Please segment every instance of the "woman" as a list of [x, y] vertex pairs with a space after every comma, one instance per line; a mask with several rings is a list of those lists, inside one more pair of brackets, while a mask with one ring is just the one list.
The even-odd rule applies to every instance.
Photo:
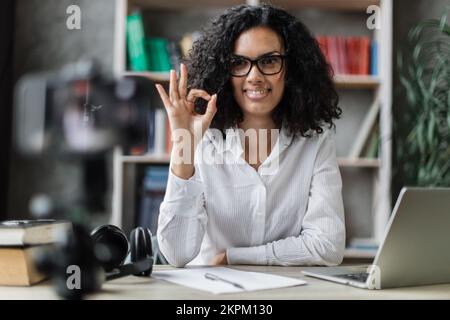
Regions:
[[[241, 5], [230, 9], [216, 19], [194, 44], [189, 57], [188, 66], [182, 65], [178, 82], [175, 72], [171, 71], [168, 95], [161, 85], [156, 85], [168, 115], [173, 137], [173, 143], [168, 184], [164, 200], [161, 204], [157, 237], [160, 248], [170, 264], [181, 267], [187, 264], [219, 265], [228, 264], [291, 265], [335, 265], [341, 263], [345, 245], [345, 228], [340, 175], [336, 159], [333, 132], [333, 119], [339, 118], [338, 98], [333, 86], [331, 71], [322, 54], [316, 41], [306, 27], [287, 12], [269, 5], [255, 6]], [[208, 101], [205, 114], [198, 114], [195, 101], [198, 97]], [[201, 158], [213, 161], [196, 161]]]

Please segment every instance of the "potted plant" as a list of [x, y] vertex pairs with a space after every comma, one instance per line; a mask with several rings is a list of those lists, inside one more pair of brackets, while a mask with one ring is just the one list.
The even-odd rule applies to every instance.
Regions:
[[421, 22], [409, 32], [408, 39], [412, 49], [405, 54], [398, 55], [398, 64], [402, 92], [405, 96], [406, 104], [394, 128], [396, 143], [396, 174], [402, 177], [402, 184], [421, 186], [450, 186], [450, 26], [447, 20], [447, 14], [444, 14], [440, 20], [432, 19]]

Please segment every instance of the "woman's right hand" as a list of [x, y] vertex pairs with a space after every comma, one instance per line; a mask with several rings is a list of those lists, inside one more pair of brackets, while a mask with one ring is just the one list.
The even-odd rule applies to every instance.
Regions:
[[[176, 136], [175, 130], [182, 129], [188, 130], [194, 138], [194, 131], [196, 126], [201, 126], [201, 138], [206, 130], [208, 129], [217, 110], [216, 105], [217, 97], [216, 93], [212, 96], [205, 91], [198, 89], [191, 89], [188, 94], [187, 89], [187, 67], [182, 63], [180, 69], [180, 80], [177, 85], [177, 76], [174, 70], [170, 70], [170, 76], [169, 95], [166, 93], [164, 88], [159, 84], [155, 85], [158, 91], [165, 107], [168, 116], [172, 134], [172, 137]], [[194, 113], [194, 100], [199, 97], [200, 97], [208, 101], [206, 112], [202, 115]]]
[[[171, 169], [174, 174], [183, 179], [188, 179], [193, 176], [195, 170], [194, 163], [194, 156], [197, 145], [210, 125], [217, 110], [216, 105], [217, 95], [209, 95], [206, 91], [198, 89], [192, 89], [187, 93], [187, 69], [185, 65], [181, 63], [181, 71], [179, 84], [177, 86], [177, 77], [175, 71], [171, 70], [170, 74], [169, 97], [161, 85], [157, 84], [156, 87], [164, 104], [170, 122], [172, 140], [171, 165]], [[205, 114], [201, 115], [194, 112], [194, 101], [198, 96], [208, 101], [207, 108]], [[184, 138], [187, 132], [190, 136], [190, 144]], [[183, 137], [181, 141], [177, 138]], [[201, 133], [195, 132], [201, 130]]]

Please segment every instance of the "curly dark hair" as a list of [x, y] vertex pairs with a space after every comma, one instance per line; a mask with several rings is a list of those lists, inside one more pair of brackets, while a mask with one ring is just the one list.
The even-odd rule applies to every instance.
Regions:
[[[318, 43], [306, 26], [296, 18], [282, 9], [268, 4], [258, 6], [242, 5], [234, 6], [213, 20], [204, 28], [201, 37], [194, 42], [186, 63], [188, 67], [188, 88], [198, 88], [218, 95], [217, 112], [210, 127], [222, 130], [238, 125], [243, 119], [243, 113], [233, 96], [231, 85], [229, 69], [229, 62], [233, 52], [234, 44], [240, 34], [249, 29], [259, 26], [265, 26], [275, 31], [283, 40], [287, 66], [285, 77], [285, 87], [283, 97], [272, 113], [272, 118], [277, 126], [281, 129], [281, 123], [285, 124], [290, 134], [305, 136], [311, 136], [307, 132], [311, 129], [319, 134], [323, 132], [322, 126], [328, 124], [330, 128], [334, 126], [333, 118], [338, 119], [343, 111], [337, 106], [339, 99], [332, 80], [333, 72], [321, 51]], [[199, 106], [196, 102], [196, 109], [201, 113]]]

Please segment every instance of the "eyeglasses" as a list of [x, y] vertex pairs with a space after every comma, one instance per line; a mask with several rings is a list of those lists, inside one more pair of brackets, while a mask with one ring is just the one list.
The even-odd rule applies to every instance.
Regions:
[[268, 56], [264, 56], [254, 60], [245, 57], [239, 56], [235, 56], [230, 59], [230, 74], [235, 77], [242, 77], [247, 76], [250, 72], [255, 63], [260, 72], [265, 75], [273, 75], [281, 72], [283, 67], [285, 55], [268, 55]]

